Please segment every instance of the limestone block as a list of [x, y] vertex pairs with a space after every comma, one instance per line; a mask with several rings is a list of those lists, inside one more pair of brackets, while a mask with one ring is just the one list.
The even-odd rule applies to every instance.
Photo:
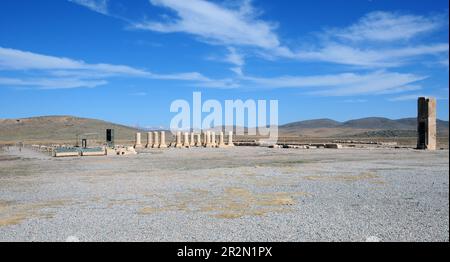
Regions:
[[211, 132], [211, 146], [213, 147], [217, 147], [216, 138], [216, 134], [215, 132]]
[[189, 133], [187, 132], [184, 133], [183, 147], [188, 148], [190, 147], [189, 138]]
[[228, 134], [228, 144], [226, 144], [230, 147], [233, 147], [234, 146], [233, 139], [233, 133], [231, 130]]
[[196, 136], [197, 139], [196, 140], [195, 146], [197, 147], [201, 147], [202, 145], [201, 139], [201, 135], [199, 132]]
[[225, 133], [221, 132], [219, 134], [219, 142], [218, 147], [222, 148], [227, 146], [226, 145], [224, 142], [224, 134]]
[[147, 141], [146, 148], [152, 148], [153, 146], [153, 141], [152, 136], [153, 138], [153, 133], [151, 132], [147, 132]]
[[153, 142], [153, 146], [151, 147], [155, 148], [159, 148], [160, 144], [159, 139], [159, 135], [157, 131], [156, 131], [154, 132], [153, 133], [154, 140]]
[[176, 137], [175, 149], [176, 148], [182, 148], [183, 146], [181, 142], [181, 132], [177, 132]]
[[160, 143], [159, 148], [167, 148], [167, 146], [165, 137], [165, 133], [166, 132], [162, 131], [160, 133]]
[[138, 148], [142, 148], [141, 139], [141, 133], [137, 132], [139, 133], [136, 133], [135, 140], [135, 146], [133, 147]]

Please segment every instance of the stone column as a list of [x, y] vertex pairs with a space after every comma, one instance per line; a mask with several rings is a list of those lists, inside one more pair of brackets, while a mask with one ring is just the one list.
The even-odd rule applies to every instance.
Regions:
[[225, 143], [224, 142], [224, 133], [222, 132], [220, 132], [219, 137], [219, 142], [218, 147], [223, 148], [221, 147], [226, 147]]
[[137, 132], [139, 133], [136, 133], [135, 140], [135, 146], [133, 147], [138, 148], [142, 148], [141, 139], [141, 133]]
[[231, 130], [228, 134], [228, 142], [227, 146], [231, 147], [234, 146], [233, 139], [233, 133]]
[[211, 147], [211, 132], [209, 131], [208, 130], [205, 134], [205, 147]]
[[202, 146], [201, 137], [201, 133], [199, 133], [196, 135], [197, 139], [197, 140], [195, 144], [196, 147], [201, 147]]
[[153, 134], [152, 132], [147, 132], [147, 141], [146, 148], [152, 148], [153, 144], [152, 138]]
[[153, 148], [159, 148], [160, 143], [159, 140], [159, 136], [158, 132], [154, 131], [156, 132], [153, 132], [154, 138], [153, 144]]
[[195, 136], [194, 132], [191, 132], [190, 137], [190, 146], [193, 147], [195, 146], [195, 138], [194, 140]]
[[183, 147], [189, 148], [190, 147], [189, 138], [189, 133], [187, 132], [185, 132], [184, 135]]
[[215, 132], [211, 132], [211, 145], [212, 147], [216, 147], [217, 146], [216, 141], [216, 134]]
[[176, 148], [182, 148], [181, 137], [181, 132], [177, 132], [176, 137], [175, 149]]
[[436, 98], [430, 98], [420, 97], [418, 100], [418, 119], [417, 117], [418, 128], [417, 149], [436, 150], [437, 145], [436, 140], [436, 132], [437, 134], [436, 125]]
[[165, 136], [165, 132], [163, 131], [162, 131], [160, 133], [160, 141], [161, 139], [160, 143], [159, 148], [167, 148]]

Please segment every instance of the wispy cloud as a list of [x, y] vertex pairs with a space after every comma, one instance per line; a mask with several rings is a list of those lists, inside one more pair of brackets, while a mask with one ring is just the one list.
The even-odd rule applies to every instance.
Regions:
[[366, 99], [348, 99], [343, 101], [345, 103], [351, 103], [349, 104], [358, 103], [365, 103], [369, 101]]
[[[221, 45], [227, 48], [238, 46], [253, 49], [251, 53], [266, 59], [291, 59], [300, 61], [330, 63], [369, 68], [381, 68], [398, 67], [415, 62], [422, 62], [424, 56], [436, 60], [435, 64], [448, 65], [448, 43], [421, 43], [413, 40], [422, 35], [431, 34], [440, 29], [448, 26], [448, 15], [439, 14], [426, 16], [395, 12], [376, 11], [367, 14], [353, 24], [346, 27], [325, 29], [321, 32], [316, 32], [318, 38], [301, 46], [287, 46], [279, 36], [276, 31], [278, 24], [274, 22], [266, 21], [260, 18], [261, 11], [255, 8], [250, 0], [237, 1], [220, 3], [203, 0], [148, 0], [152, 5], [172, 12], [161, 12], [162, 19], [157, 19], [138, 21], [120, 18], [128, 23], [130, 28], [165, 33], [184, 33], [192, 35], [204, 42], [215, 45]], [[104, 1], [72, 0], [82, 2], [89, 8], [97, 5], [90, 3]], [[242, 64], [230, 69], [238, 75], [242, 73]]]
[[449, 49], [449, 45], [447, 43], [443, 43], [427, 45], [410, 46], [392, 49], [390, 48], [378, 49], [354, 47], [337, 43], [326, 43], [325, 47], [316, 50], [302, 51], [289, 55], [293, 58], [296, 58], [301, 60], [329, 62], [339, 64], [355, 66], [384, 68], [391, 67], [398, 67], [407, 64], [420, 57], [430, 55], [436, 55], [448, 53]]
[[165, 21], [146, 21], [134, 23], [134, 27], [138, 29], [148, 30], [166, 33], [171, 33], [180, 32], [194, 35], [209, 43], [219, 44], [228, 46], [239, 45], [251, 46], [268, 49], [279, 48], [280, 42], [275, 32], [276, 24], [258, 19], [256, 10], [251, 6], [249, 1], [243, 1], [240, 9], [231, 9], [218, 4], [202, 0], [193, 0], [189, 1], [181, 0], [149, 0], [153, 5], [169, 9], [175, 12], [177, 16], [169, 18]]
[[448, 97], [438, 95], [426, 94], [407, 94], [409, 95], [404, 95], [395, 97], [393, 98], [389, 98], [388, 101], [396, 102], [399, 101], [405, 101], [416, 100], [420, 97], [433, 97], [437, 99], [438, 100], [448, 100]]
[[4, 78], [0, 77], [0, 86], [17, 86], [29, 88], [48, 89], [66, 89], [71, 88], [84, 87], [91, 88], [107, 84], [108, 82], [105, 80], [86, 80], [74, 78], [28, 78], [24, 79], [16, 78]]
[[397, 73], [382, 71], [378, 71], [370, 73], [362, 74], [348, 73], [329, 75], [305, 76], [289, 76], [270, 78], [247, 77], [243, 77], [244, 80], [248, 81], [253, 85], [269, 88], [299, 88], [308, 89], [307, 93], [311, 95], [330, 96], [348, 96], [373, 94], [378, 95], [394, 90], [398, 91], [403, 88], [409, 90], [411, 84], [426, 79], [428, 76], [423, 76], [411, 74]]
[[108, 0], [68, 0], [68, 1], [85, 7], [93, 11], [106, 15], [109, 13], [108, 8]]
[[133, 92], [135, 93], [131, 93], [128, 95], [135, 96], [147, 96], [147, 93], [145, 92]]
[[359, 41], [374, 41], [385, 42], [403, 40], [408, 40], [422, 34], [426, 34], [438, 29], [443, 26], [446, 20], [445, 17], [437, 16], [428, 17], [416, 15], [388, 12], [376, 11], [367, 14], [354, 24], [346, 28], [328, 30], [327, 34], [344, 40]]
[[160, 74], [124, 65], [117, 65], [101, 63], [97, 64], [91, 64], [80, 60], [76, 60], [68, 58], [51, 56], [13, 49], [0, 47], [0, 71], [13, 71], [22, 73], [20, 78], [1, 78], [0, 85], [6, 86], [28, 86], [43, 89], [69, 88], [84, 87], [93, 87], [107, 84], [106, 78], [117, 77], [135, 77], [159, 80], [188, 81], [214, 87], [220, 87], [224, 88], [232, 86], [230, 79], [211, 79], [197, 72]]
[[[20, 74], [20, 77], [0, 77], [0, 86], [7, 86], [26, 87], [42, 89], [52, 89], [86, 87], [94, 87], [108, 84], [108, 79], [114, 77], [134, 77], [157, 80], [180, 81], [185, 82], [191, 86], [210, 88], [260, 88], [265, 89], [288, 88], [298, 88], [304, 90], [305, 94], [313, 95], [328, 96], [377, 95], [398, 93], [420, 89], [420, 86], [415, 83], [428, 77], [412, 74], [387, 72], [382, 70], [364, 74], [348, 73], [325, 75], [303, 76], [257, 77], [241, 74], [233, 78], [216, 79], [207, 77], [198, 72], [157, 74], [143, 69], [139, 69], [124, 65], [100, 64], [92, 64], [79, 60], [75, 60], [68, 58], [51, 56], [0, 47], [0, 71], [11, 71]], [[239, 65], [245, 64], [236, 57], [232, 61]]]
[[243, 75], [243, 66], [245, 65], [245, 61], [243, 55], [239, 53], [238, 52], [234, 47], [229, 47], [228, 50], [229, 52], [225, 59], [225, 61], [234, 65], [235, 66], [229, 69], [238, 75]]

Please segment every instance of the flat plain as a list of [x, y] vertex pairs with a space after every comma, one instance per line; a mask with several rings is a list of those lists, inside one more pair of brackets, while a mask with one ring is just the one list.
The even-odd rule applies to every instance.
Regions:
[[274, 149], [259, 147], [241, 147], [218, 149], [193, 148], [142, 151], [139, 155], [119, 157], [53, 158], [41, 153], [9, 147], [0, 151], [0, 241], [64, 241], [68, 240], [91, 241], [449, 241], [449, 150], [431, 152], [408, 149], [359, 148], [329, 149]]

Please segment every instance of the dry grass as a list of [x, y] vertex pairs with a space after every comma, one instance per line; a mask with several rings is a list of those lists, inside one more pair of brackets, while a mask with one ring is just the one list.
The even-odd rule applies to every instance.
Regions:
[[164, 200], [165, 205], [158, 207], [153, 207], [147, 206], [140, 209], [137, 213], [143, 215], [153, 214], [159, 212], [181, 211], [192, 212], [204, 212], [215, 218], [228, 219], [233, 219], [245, 216], [263, 216], [270, 212], [286, 212], [291, 211], [296, 202], [296, 197], [306, 196], [310, 195], [304, 192], [295, 192], [291, 193], [285, 192], [263, 193], [255, 193], [245, 188], [237, 187], [230, 187], [224, 189], [222, 194], [218, 195], [202, 189], [194, 189], [191, 193], [175, 194], [171, 200]]
[[303, 176], [304, 179], [314, 181], [328, 181], [347, 182], [354, 182], [367, 180], [372, 181], [376, 181], [380, 182], [380, 177], [374, 173], [368, 172], [364, 173], [359, 174], [361, 175], [317, 175]]
[[53, 217], [53, 214], [45, 209], [57, 207], [65, 205], [68, 201], [60, 200], [46, 201], [42, 202], [32, 203], [18, 203], [11, 201], [6, 201], [0, 200], [0, 226], [10, 226], [19, 224], [23, 222], [24, 220], [34, 218], [41, 218], [48, 219]]

